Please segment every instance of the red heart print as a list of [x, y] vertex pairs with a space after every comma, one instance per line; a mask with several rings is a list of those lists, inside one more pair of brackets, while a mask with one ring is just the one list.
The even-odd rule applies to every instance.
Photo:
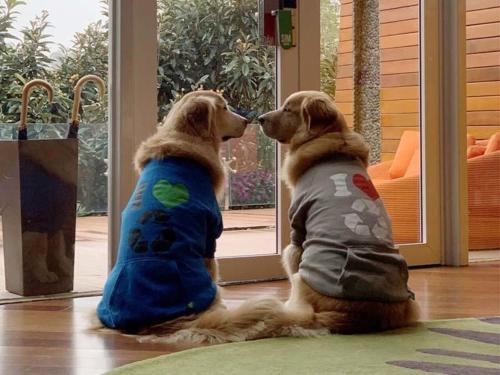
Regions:
[[353, 176], [353, 184], [362, 191], [371, 199], [375, 201], [379, 198], [379, 194], [373, 184], [371, 180], [368, 179], [364, 176], [360, 174], [357, 174]]

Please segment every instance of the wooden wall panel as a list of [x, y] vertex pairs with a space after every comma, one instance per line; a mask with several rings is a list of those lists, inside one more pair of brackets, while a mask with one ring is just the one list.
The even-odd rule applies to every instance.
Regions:
[[471, 11], [467, 12], [466, 17], [466, 24], [469, 25], [489, 23], [493, 23], [500, 22], [500, 6], [499, 8], [487, 9], [483, 9], [475, 11]]
[[466, 0], [466, 8], [467, 12], [475, 10], [500, 7], [500, 0]]
[[500, 111], [496, 110], [494, 111], [469, 111], [467, 114], [467, 124], [470, 126], [480, 125], [493, 126], [498, 123], [498, 119], [500, 118]]
[[495, 37], [491, 38], [487, 38], [468, 40], [466, 44], [467, 53], [470, 54], [486, 52], [499, 51], [500, 49], [500, 38]]
[[[390, 48], [384, 49], [380, 51], [381, 56], [380, 57], [382, 62], [389, 61], [396, 61], [400, 59], [419, 59], [419, 49], [417, 45], [408, 47]], [[352, 61], [352, 55], [351, 58]]]
[[[400, 136], [404, 130], [419, 129], [419, 95], [419, 0], [380, 0], [381, 91], [382, 155], [384, 160], [392, 159], [399, 143]], [[500, 0], [466, 0], [467, 76], [467, 118], [468, 132], [479, 139], [485, 139], [500, 129]], [[341, 110], [345, 110], [346, 119], [352, 127], [353, 97], [353, 57], [352, 0], [342, 0], [340, 24], [340, 40], [339, 45], [337, 90], [336, 99]]]

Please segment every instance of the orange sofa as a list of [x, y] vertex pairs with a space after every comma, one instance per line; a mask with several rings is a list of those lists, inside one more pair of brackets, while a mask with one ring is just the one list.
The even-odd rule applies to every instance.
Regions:
[[[394, 239], [398, 244], [416, 243], [420, 242], [421, 235], [420, 202], [420, 156], [419, 131], [405, 131], [402, 136], [393, 160], [380, 163], [369, 167], [368, 171], [385, 204], [393, 223]], [[476, 142], [472, 135], [467, 138], [469, 213], [469, 250], [500, 249], [500, 133], [496, 133], [487, 140]]]

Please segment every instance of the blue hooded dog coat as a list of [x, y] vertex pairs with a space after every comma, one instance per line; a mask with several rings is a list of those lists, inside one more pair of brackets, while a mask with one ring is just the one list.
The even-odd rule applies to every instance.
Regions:
[[122, 224], [118, 259], [107, 280], [97, 312], [101, 322], [110, 328], [130, 331], [206, 310], [212, 303], [216, 295], [216, 287], [205, 265], [205, 258], [214, 258], [215, 242], [222, 232], [222, 219], [208, 169], [193, 161], [181, 158], [169, 157], [162, 160], [153, 160], [146, 165], [140, 177], [134, 192], [122, 214]]

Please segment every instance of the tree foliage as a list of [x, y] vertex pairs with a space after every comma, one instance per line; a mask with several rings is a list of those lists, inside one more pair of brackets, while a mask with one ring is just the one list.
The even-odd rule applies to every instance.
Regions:
[[13, 26], [15, 18], [19, 12], [15, 9], [18, 7], [25, 4], [25, 2], [20, 0], [4, 0], [0, 5], [0, 51], [5, 51], [6, 47], [6, 41], [9, 39], [16, 39], [10, 32]]
[[274, 48], [259, 45], [256, 11], [258, 3], [254, 0], [214, 0], [209, 2], [202, 0], [179, 1], [175, 0], [159, 0], [158, 25], [159, 39], [158, 98], [160, 120], [167, 113], [177, 96], [200, 87], [222, 90], [230, 105], [241, 113], [254, 117], [257, 112], [261, 113], [274, 107], [275, 97], [275, 55]]
[[[172, 103], [185, 93], [201, 87], [223, 91], [232, 109], [252, 119], [275, 107], [276, 58], [275, 48], [261, 45], [257, 31], [257, 0], [158, 0], [158, 65], [157, 78], [158, 122], [162, 120], [171, 107]], [[108, 71], [108, 0], [99, 1], [106, 20], [93, 23], [74, 35], [71, 46], [59, 46], [57, 52], [50, 31], [50, 15], [44, 11], [21, 30], [21, 39], [13, 35], [14, 20], [26, 2], [22, 0], [0, 0], [0, 124], [14, 124], [19, 121], [21, 92], [23, 85], [33, 78], [45, 79], [53, 85], [55, 92], [53, 103], [48, 103], [44, 90], [35, 90], [30, 99], [28, 122], [37, 124], [32, 130], [39, 133], [52, 131], [49, 127], [41, 127], [41, 123], [67, 123], [72, 105], [74, 83], [85, 74], [97, 74], [107, 81]], [[107, 95], [102, 102], [94, 85], [86, 85], [82, 94], [83, 99], [80, 111], [83, 122], [97, 126], [82, 126], [80, 132], [80, 182], [79, 201], [80, 213], [106, 208], [106, 159], [108, 146], [107, 121]], [[338, 0], [321, 0], [322, 6], [321, 75], [322, 89], [333, 96], [335, 91], [336, 47], [338, 40]], [[260, 168], [265, 171], [274, 170], [275, 143], [259, 133], [257, 137], [257, 151]], [[15, 134], [14, 126], [0, 126], [0, 139], [10, 138]], [[53, 131], [53, 136], [63, 136], [64, 132]]]

